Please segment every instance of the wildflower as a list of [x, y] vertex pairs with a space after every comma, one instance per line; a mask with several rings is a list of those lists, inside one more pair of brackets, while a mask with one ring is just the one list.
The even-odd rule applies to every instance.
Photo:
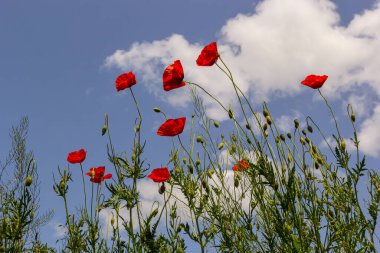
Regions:
[[166, 68], [163, 74], [163, 87], [165, 91], [169, 91], [173, 89], [179, 88], [186, 85], [184, 81], [183, 83], [184, 73], [180, 60], [175, 60], [174, 63]]
[[314, 89], [316, 89], [321, 88], [326, 80], [327, 80], [328, 76], [326, 75], [319, 76], [317, 75], [309, 75], [300, 83], [307, 86], [308, 86]]
[[31, 175], [27, 176], [27, 177], [25, 181], [25, 186], [28, 187], [32, 184], [33, 180], [32, 176]]
[[219, 56], [217, 49], [217, 45], [216, 42], [212, 42], [212, 43], [204, 47], [197, 59], [196, 62], [198, 66], [210, 66], [214, 65], [217, 60]]
[[150, 175], [146, 176], [151, 179], [155, 182], [159, 182], [157, 183], [163, 182], [168, 180], [171, 176], [167, 168], [165, 167], [163, 168], [157, 168], [152, 171]]
[[112, 174], [109, 173], [109, 174], [104, 175], [105, 171], [105, 167], [103, 166], [99, 166], [101, 167], [94, 168], [90, 168], [90, 172], [87, 172], [86, 175], [91, 177], [90, 180], [91, 182], [96, 183], [100, 183], [106, 179], [108, 179], [112, 178]]
[[241, 160], [236, 164], [232, 167], [233, 172], [234, 171], [240, 171], [247, 170], [249, 167], [249, 165], [247, 161], [245, 160]]
[[81, 150], [74, 151], [68, 154], [67, 161], [72, 164], [81, 163], [85, 160], [86, 156], [86, 151], [83, 149], [79, 149]]
[[169, 119], [162, 124], [157, 131], [157, 134], [161, 136], [175, 136], [183, 132], [186, 120], [186, 117], [182, 117], [182, 118], [173, 119]]
[[124, 89], [129, 88], [136, 84], [136, 82], [135, 75], [131, 72], [127, 72], [129, 73], [124, 73], [118, 76], [115, 82], [116, 86], [116, 89], [118, 92], [124, 90]]

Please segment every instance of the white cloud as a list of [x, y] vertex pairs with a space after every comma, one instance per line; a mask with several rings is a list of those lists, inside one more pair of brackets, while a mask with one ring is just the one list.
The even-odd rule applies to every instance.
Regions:
[[[342, 26], [335, 4], [329, 0], [263, 0], [250, 14], [239, 14], [226, 22], [219, 32], [218, 48], [221, 55], [230, 68], [242, 91], [249, 96], [250, 100], [256, 103], [281, 96], [295, 96], [306, 90], [299, 83], [307, 74], [328, 74], [329, 78], [322, 90], [324, 94], [331, 98], [337, 98], [347, 93], [354, 107], [361, 114], [367, 112], [363, 108], [367, 102], [371, 103], [367, 95], [356, 96], [356, 91], [370, 86], [373, 91], [372, 98], [378, 99], [380, 95], [380, 76], [377, 71], [380, 67], [380, 58], [376, 57], [380, 52], [380, 1], [373, 8], [355, 16], [347, 27]], [[180, 89], [165, 93], [162, 89], [162, 71], [176, 59], [180, 59], [184, 68], [186, 79], [200, 84], [217, 97], [226, 105], [230, 103], [236, 108], [237, 102], [230, 84], [218, 67], [197, 67], [195, 61], [203, 45], [189, 43], [182, 35], [174, 34], [168, 38], [151, 42], [134, 43], [128, 50], [117, 50], [105, 60], [105, 66], [116, 67], [128, 71], [132, 70], [138, 72], [138, 77], [149, 90], [158, 97], [175, 106], [187, 106], [191, 100], [187, 89]], [[376, 123], [380, 117], [380, 112], [376, 110], [371, 114], [362, 116], [367, 118], [361, 129], [360, 136], [364, 138], [361, 144], [364, 151], [371, 155], [379, 155], [380, 147], [373, 145], [373, 140], [379, 140], [380, 136], [368, 122]], [[205, 100], [206, 112], [212, 117], [219, 120], [226, 119], [227, 115], [215, 107], [215, 102], [200, 92]]]

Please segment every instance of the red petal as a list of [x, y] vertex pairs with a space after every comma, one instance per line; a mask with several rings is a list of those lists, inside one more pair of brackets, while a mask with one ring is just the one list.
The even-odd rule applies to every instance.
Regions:
[[151, 174], [147, 176], [147, 177], [151, 179], [155, 182], [160, 182], [167, 181], [171, 176], [167, 168], [165, 167], [163, 168], [157, 168], [152, 171]]
[[118, 77], [115, 82], [116, 87], [117, 91], [120, 91], [130, 87], [136, 84], [136, 82], [135, 75], [131, 72], [127, 72], [129, 73], [124, 73], [119, 76]]
[[161, 136], [175, 136], [183, 132], [186, 120], [186, 117], [182, 117], [182, 118], [173, 119], [169, 119], [161, 125], [157, 131], [157, 134]]
[[313, 74], [308, 76], [300, 83], [302, 84], [310, 87], [314, 89], [316, 89], [321, 88], [326, 80], [327, 80], [328, 76], [326, 75], [319, 76], [317, 75], [313, 75]]
[[212, 42], [212, 43], [204, 47], [197, 59], [196, 62], [198, 66], [212, 66], [217, 60], [219, 56], [219, 54], [217, 50], [217, 46], [216, 42]]
[[165, 91], [167, 91], [181, 87], [187, 85], [183, 81], [184, 75], [183, 68], [180, 61], [176, 60], [174, 63], [166, 68], [163, 74], [163, 87]]

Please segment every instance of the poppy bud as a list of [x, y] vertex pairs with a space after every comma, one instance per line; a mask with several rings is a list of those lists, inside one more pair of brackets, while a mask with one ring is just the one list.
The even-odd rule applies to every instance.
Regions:
[[232, 155], [236, 152], [236, 148], [233, 144], [230, 150], [229, 149], [229, 154]]
[[234, 185], [236, 189], [239, 185], [239, 179], [237, 178], [234, 179]]
[[115, 221], [114, 217], [112, 217], [110, 221], [111, 225], [113, 226]]
[[199, 166], [201, 162], [200, 159], [197, 159], [195, 163], [197, 165], [195, 166]]
[[303, 135], [307, 136], [305, 135], [307, 135], [306, 130], [302, 130]]
[[247, 140], [248, 144], [252, 144], [252, 142], [250, 138], [247, 138]]
[[306, 142], [304, 138], [302, 136], [300, 139], [301, 144], [304, 145], [306, 144]]
[[201, 137], [202, 136], [197, 136], [196, 141], [199, 143], [203, 142], [203, 141]]
[[140, 130], [140, 126], [138, 124], [135, 128], [135, 132], [138, 133]]
[[355, 114], [353, 112], [350, 116], [351, 121], [354, 122], [355, 122], [356, 118]]
[[342, 150], [345, 150], [346, 146], [345, 141], [343, 140], [341, 140], [341, 144], [340, 145]]
[[175, 171], [178, 175], [181, 171], [181, 168], [180, 167], [176, 167], [175, 170]]
[[266, 109], [264, 109], [263, 112], [264, 117], [270, 116], [269, 115], [269, 111]]
[[290, 140], [291, 138], [291, 133], [287, 133], [287, 136]]
[[270, 125], [272, 124], [272, 120], [270, 116], [266, 116], [266, 120], [269, 126]]
[[235, 134], [234, 136], [233, 134], [231, 138], [233, 142], [236, 142], [237, 140]]
[[313, 128], [309, 125], [308, 124], [307, 129], [311, 134], [313, 132]]
[[275, 140], [276, 143], [279, 143], [280, 139], [278, 135]]
[[158, 107], [154, 107], [153, 110], [154, 112], [159, 113], [161, 112], [160, 108]]
[[159, 211], [157, 207], [152, 213], [151, 216], [154, 217], [157, 215]]
[[32, 184], [33, 180], [32, 176], [31, 175], [27, 176], [27, 177], [25, 181], [25, 186], [28, 187]]
[[263, 125], [263, 129], [264, 131], [267, 130], [268, 126], [269, 125], [265, 122]]
[[234, 116], [231, 108], [229, 108], [228, 111], [228, 115], [231, 120]]
[[190, 163], [188, 166], [188, 170], [190, 174], [193, 174], [193, 167]]
[[298, 119], [296, 119], [295, 118], [294, 123], [296, 130], [299, 126], [299, 122]]
[[309, 146], [311, 144], [311, 140], [307, 137], [305, 139], [308, 144], [309, 142]]
[[108, 127], [109, 126], [105, 125], [102, 127], [101, 133], [102, 131], [102, 136], [104, 136], [107, 131]]
[[33, 220], [35, 215], [34, 211], [33, 210], [30, 214], [30, 219]]
[[214, 172], [213, 168], [212, 170], [208, 170], [207, 173], [208, 177], [211, 178]]
[[182, 160], [185, 165], [187, 162], [186, 156], [185, 158], [184, 156]]
[[164, 182], [159, 189], [158, 193], [159, 191], [159, 194], [163, 194], [165, 191], [165, 187]]
[[264, 132], [265, 137], [268, 137], [269, 136], [269, 132], [267, 131]]
[[206, 180], [202, 180], [202, 184], [203, 188], [207, 188], [207, 181]]
[[220, 125], [219, 122], [214, 120], [213, 123], [216, 128], [219, 128]]
[[285, 137], [282, 133], [280, 136], [280, 139], [283, 141], [285, 141]]
[[250, 130], [251, 128], [249, 123], [246, 124], [246, 129]]
[[132, 162], [135, 162], [136, 156], [136, 154], [134, 152], [131, 157]]
[[221, 150], [224, 146], [224, 142], [222, 142], [218, 145], [218, 149]]

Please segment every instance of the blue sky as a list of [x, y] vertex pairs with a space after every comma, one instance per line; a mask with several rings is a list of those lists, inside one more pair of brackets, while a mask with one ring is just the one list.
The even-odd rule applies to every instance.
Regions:
[[[84, 147], [88, 152], [85, 168], [108, 164], [106, 153], [106, 140], [100, 135], [104, 114], [108, 112], [115, 144], [120, 149], [130, 151], [134, 116], [136, 115], [130, 96], [116, 93], [113, 80], [122, 72], [132, 70], [136, 72], [138, 83], [134, 90], [145, 116], [143, 131], [148, 142], [146, 155], [153, 168], [166, 164], [169, 151], [160, 147], [170, 142], [155, 136], [154, 132], [162, 121], [161, 117], [151, 111], [154, 106], [161, 106], [171, 117], [190, 116], [185, 90], [172, 92], [168, 97], [160, 90], [163, 67], [178, 58], [183, 62], [186, 80], [194, 80], [207, 84], [211, 90], [234, 105], [235, 101], [229, 101], [229, 90], [222, 87], [223, 81], [215, 69], [199, 70], [192, 63], [202, 47], [212, 41], [218, 41], [221, 53], [237, 75], [241, 85], [255, 104], [268, 99], [275, 115], [285, 123], [296, 116], [301, 118], [313, 114], [323, 122], [328, 112], [312, 90], [301, 89], [298, 82], [311, 71], [331, 76], [323, 90], [331, 99], [340, 120], [344, 118], [344, 104], [352, 102], [358, 116], [359, 131], [363, 139], [364, 151], [372, 158], [372, 164], [379, 158], [380, 150], [376, 145], [380, 138], [380, 133], [376, 133], [376, 125], [380, 124], [380, 79], [376, 71], [380, 66], [379, 60], [372, 56], [380, 54], [380, 6], [373, 0], [342, 0], [338, 1], [316, 0], [265, 0], [258, 5], [257, 1], [240, 0], [148, 1], [59, 1], [15, 1], [5, 0], [0, 2], [0, 134], [0, 160], [4, 157], [10, 145], [8, 135], [10, 127], [17, 124], [22, 115], [28, 115], [30, 120], [29, 147], [34, 151], [42, 181], [41, 190], [41, 207], [55, 209], [56, 213], [51, 225], [45, 226], [43, 236], [45, 241], [54, 242], [56, 238], [54, 225], [64, 222], [62, 210], [63, 204], [52, 190], [52, 175], [59, 166], [65, 168], [67, 152]], [[206, 101], [208, 114], [223, 121], [223, 115]], [[75, 198], [72, 208], [81, 202], [81, 198]], [[328, 131], [332, 126], [327, 124], [322, 126]], [[74, 174], [80, 176], [79, 169]]]

